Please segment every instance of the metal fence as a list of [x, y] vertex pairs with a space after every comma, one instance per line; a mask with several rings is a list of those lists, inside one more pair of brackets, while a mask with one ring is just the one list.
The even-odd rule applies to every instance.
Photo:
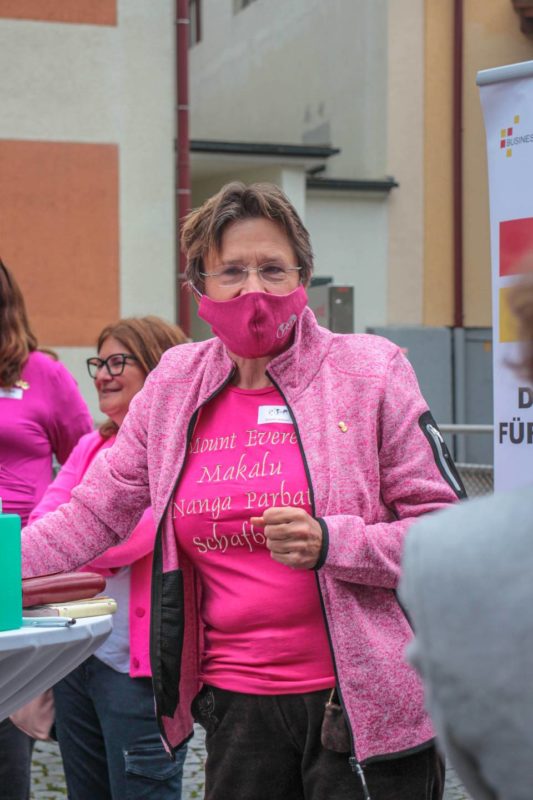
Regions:
[[466, 490], [467, 496], [471, 498], [485, 495], [492, 494], [494, 489], [493, 474], [493, 467], [489, 465], [456, 464]]
[[[487, 464], [481, 464], [463, 463], [457, 460], [456, 465], [464, 484], [468, 497], [472, 498], [490, 494], [494, 492], [494, 474], [493, 465]], [[442, 433], [444, 433], [459, 437], [463, 437], [473, 435], [493, 435], [493, 425], [472, 425], [444, 424], [439, 426]]]

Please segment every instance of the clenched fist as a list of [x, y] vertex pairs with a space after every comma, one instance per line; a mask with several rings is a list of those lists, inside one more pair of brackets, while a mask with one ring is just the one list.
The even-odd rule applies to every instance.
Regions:
[[319, 523], [303, 509], [299, 507], [272, 507], [265, 510], [262, 517], [251, 517], [250, 522], [256, 527], [263, 527], [266, 540], [266, 546], [271, 552], [272, 558], [282, 564], [297, 569], [312, 569], [318, 561], [322, 545], [322, 530]]

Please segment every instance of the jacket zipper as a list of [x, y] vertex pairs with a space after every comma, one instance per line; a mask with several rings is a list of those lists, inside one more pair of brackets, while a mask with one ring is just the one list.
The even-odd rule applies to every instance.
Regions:
[[[355, 748], [355, 738], [346, 709], [342, 694], [331, 636], [318, 574], [315, 573], [317, 587], [334, 669], [338, 695], [350, 737], [352, 754], [348, 759], [351, 770], [358, 775], [362, 787], [364, 800], [371, 800], [365, 777], [363, 768], [357, 758]], [[273, 384], [283, 399], [289, 412], [294, 428], [308, 483], [310, 494], [312, 515], [315, 519], [315, 503], [314, 492], [309, 469], [302, 443], [298, 425], [292, 410], [283, 392], [270, 373], [266, 370], [266, 374]]]
[[[154, 548], [154, 552], [160, 540], [163, 523], [184, 470], [187, 458], [188, 449], [190, 444], [200, 410], [219, 394], [230, 382], [235, 372], [235, 367], [233, 367], [224, 381], [208, 398], [195, 409], [188, 423], [186, 436], [185, 455], [162, 515], [156, 533]], [[175, 761], [175, 752], [167, 737], [161, 716], [158, 703], [156, 703], [156, 717], [160, 734], [166, 745], [166, 748], [172, 760]], [[159, 609], [155, 595], [155, 581], [152, 581], [152, 588], [151, 595], [152, 609]], [[150, 648], [150, 660], [152, 663], [152, 653]], [[161, 564], [161, 576], [162, 574], [162, 562]]]
[[431, 436], [437, 449], [441, 463], [453, 486], [458, 494], [463, 494], [463, 489], [454, 476], [447, 462], [446, 456], [442, 446], [444, 442], [444, 440], [440, 432], [431, 424], [427, 424], [426, 429]]

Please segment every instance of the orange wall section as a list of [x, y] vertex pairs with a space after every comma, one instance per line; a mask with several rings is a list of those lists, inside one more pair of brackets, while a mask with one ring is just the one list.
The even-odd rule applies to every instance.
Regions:
[[119, 317], [119, 150], [116, 144], [93, 144], [0, 140], [0, 173], [3, 177], [0, 195], [0, 256], [13, 271], [23, 290], [31, 322], [41, 344], [60, 346], [92, 346], [103, 326]]
[[0, 18], [33, 20], [38, 21], [72, 23], [111, 26], [117, 26], [117, 0], [0, 0]]

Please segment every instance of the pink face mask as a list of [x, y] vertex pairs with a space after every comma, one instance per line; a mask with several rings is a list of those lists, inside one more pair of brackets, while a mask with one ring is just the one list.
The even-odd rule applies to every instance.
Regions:
[[284, 295], [279, 295], [262, 292], [245, 293], [227, 301], [215, 301], [205, 295], [201, 296], [198, 315], [210, 325], [214, 334], [220, 338], [231, 353], [246, 358], [257, 358], [276, 355], [286, 349], [297, 321], [307, 303], [307, 296], [304, 286], [299, 286], [296, 290]]

